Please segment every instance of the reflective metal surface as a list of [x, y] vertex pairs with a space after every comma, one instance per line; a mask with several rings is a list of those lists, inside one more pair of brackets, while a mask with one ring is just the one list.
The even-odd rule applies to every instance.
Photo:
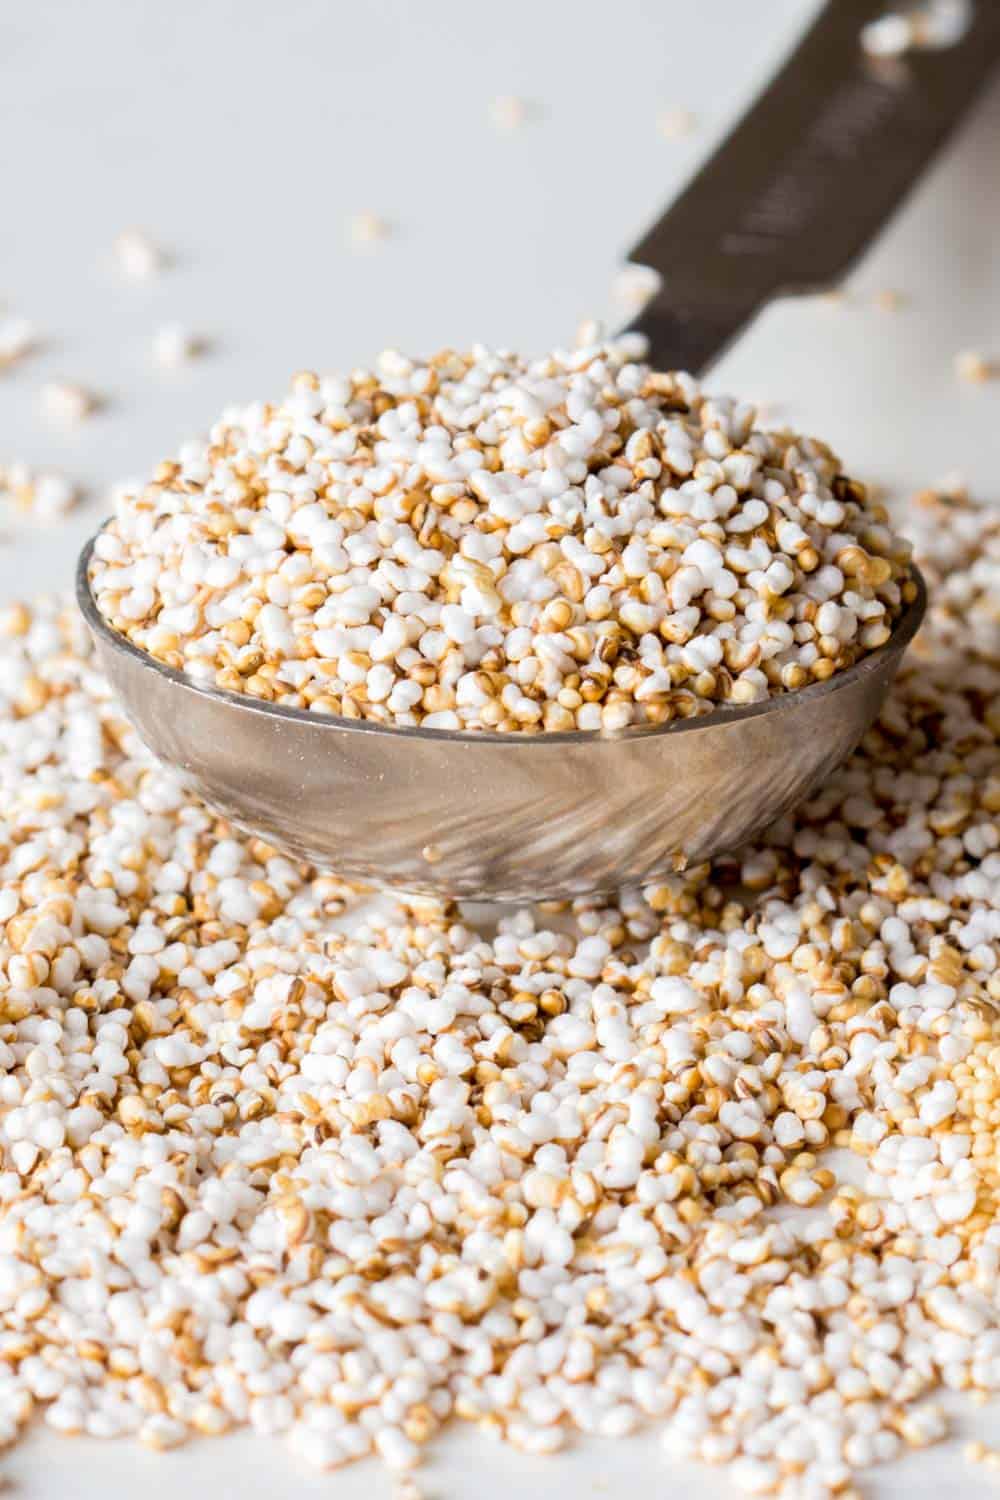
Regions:
[[699, 172], [630, 254], [631, 261], [656, 270], [664, 280], [657, 294], [630, 327], [648, 336], [653, 366], [703, 371], [772, 297], [820, 290], [840, 279], [883, 226], [981, 91], [1000, 59], [1000, 0], [982, 0], [972, 9], [965, 31], [947, 46], [911, 48], [905, 58], [871, 59], [860, 42], [864, 24], [894, 8], [883, 0], [828, 0], [770, 83]]
[[92, 541], [81, 555], [77, 579], [78, 602], [94, 636], [99, 660], [127, 714], [156, 755], [186, 773], [192, 789], [236, 824], [260, 834], [289, 853], [351, 878], [455, 897], [506, 900], [571, 896], [635, 885], [744, 843], [805, 796], [851, 751], [875, 716], [925, 609], [924, 583], [887, 644], [830, 681], [750, 707], [727, 709], [664, 728], [632, 729], [610, 738], [596, 733], [505, 735], [385, 727], [277, 706], [194, 684], [128, 643], [97, 612], [87, 580]]

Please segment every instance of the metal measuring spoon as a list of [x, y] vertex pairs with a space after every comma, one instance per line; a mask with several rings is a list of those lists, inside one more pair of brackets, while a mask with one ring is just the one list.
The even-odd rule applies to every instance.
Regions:
[[[741, 845], [806, 796], [854, 748], [877, 714], [925, 608], [924, 582], [914, 569], [916, 592], [885, 645], [827, 681], [750, 706], [719, 709], [697, 719], [617, 733], [497, 734], [389, 726], [309, 713], [202, 686], [136, 648], [99, 615], [88, 582], [93, 540], [80, 557], [76, 592], [107, 678], [139, 732], [156, 754], [185, 773], [193, 790], [235, 822], [290, 853], [352, 878], [459, 897], [504, 900], [572, 896], [642, 883]], [[888, 216], [973, 97], [1000, 52], [1000, 4], [981, 0], [963, 38], [949, 48], [873, 64], [860, 47], [860, 28], [884, 7], [861, 0], [831, 0], [761, 99], [630, 258], [665, 275], [663, 288], [632, 326], [649, 337], [653, 364], [702, 370], [772, 296], [826, 286], [839, 277]]]

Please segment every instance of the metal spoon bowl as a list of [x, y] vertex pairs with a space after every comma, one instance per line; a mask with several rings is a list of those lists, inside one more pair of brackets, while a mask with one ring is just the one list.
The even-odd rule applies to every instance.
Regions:
[[638, 885], [743, 844], [808, 795], [853, 749], [876, 716], [926, 608], [925, 583], [914, 568], [917, 593], [886, 644], [825, 682], [746, 707], [722, 708], [700, 718], [617, 733], [561, 732], [528, 735], [391, 727], [284, 707], [196, 683], [134, 646], [99, 614], [88, 583], [94, 539], [82, 551], [77, 570], [77, 598], [109, 682], [144, 741], [158, 757], [185, 774], [193, 791], [237, 825], [261, 836], [287, 853], [350, 878], [456, 898], [514, 901], [568, 897]]

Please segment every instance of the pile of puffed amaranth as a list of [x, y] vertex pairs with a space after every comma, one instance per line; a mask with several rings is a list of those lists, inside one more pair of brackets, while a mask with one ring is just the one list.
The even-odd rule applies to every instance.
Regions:
[[283, 403], [229, 410], [204, 442], [187, 445], [143, 490], [126, 494], [95, 549], [92, 583], [99, 607], [112, 625], [153, 656], [206, 684], [321, 713], [429, 728], [511, 731], [619, 730], [634, 724], [661, 724], [823, 681], [888, 640], [894, 620], [916, 592], [908, 573], [909, 550], [826, 445], [793, 433], [757, 431], [752, 406], [703, 395], [689, 376], [650, 370], [628, 339], [529, 362], [510, 354], [445, 352], [422, 364], [391, 353], [348, 377], [297, 376]]
[[136, 1435], [156, 1448], [243, 1424], [283, 1436], [312, 1463], [333, 1466], [373, 1451], [405, 1470], [452, 1415], [537, 1453], [557, 1449], [578, 1430], [612, 1435], [655, 1422], [670, 1451], [724, 1464], [749, 1492], [819, 1497], [841, 1490], [851, 1473], [942, 1436], [946, 1423], [930, 1396], [941, 1385], [977, 1393], [1000, 1390], [1000, 1015], [1000, 627], [1000, 522], [965, 502], [925, 495], [916, 517], [941, 575], [927, 626], [876, 728], [826, 788], [754, 849], [604, 905], [522, 911], [485, 936], [430, 900], [371, 901], [226, 828], [144, 752], [92, 664], [79, 620], [50, 601], [4, 612], [0, 673], [0, 905], [4, 983], [0, 1031], [0, 1436], [11, 1439], [35, 1409], [59, 1431]]

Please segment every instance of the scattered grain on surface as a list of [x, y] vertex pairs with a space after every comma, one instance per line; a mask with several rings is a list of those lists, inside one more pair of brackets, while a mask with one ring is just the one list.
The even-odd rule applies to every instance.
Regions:
[[66, 426], [75, 426], [84, 421], [97, 411], [102, 402], [93, 390], [79, 383], [63, 380], [53, 380], [45, 383], [40, 390], [40, 403], [42, 412], [48, 420]]
[[693, 134], [697, 126], [697, 117], [690, 109], [674, 106], [661, 108], [657, 115], [657, 124], [659, 132], [665, 139], [672, 141], [686, 138]]
[[14, 366], [37, 347], [38, 337], [35, 327], [28, 319], [18, 316], [0, 317], [0, 372]]
[[129, 279], [142, 282], [152, 280], [160, 274], [167, 264], [167, 258], [162, 250], [146, 232], [138, 228], [131, 228], [122, 232], [115, 240], [114, 253], [120, 272]]
[[995, 364], [979, 350], [962, 350], [955, 356], [954, 363], [955, 371], [959, 379], [967, 383], [982, 384], [994, 379], [998, 371]]
[[511, 132], [520, 128], [529, 120], [531, 112], [528, 100], [516, 95], [499, 95], [492, 100], [490, 106], [490, 119], [495, 128], [503, 132]]
[[152, 343], [152, 351], [155, 362], [165, 368], [178, 368], [197, 358], [206, 351], [206, 340], [182, 324], [170, 323], [164, 325], [157, 330]]
[[80, 497], [80, 487], [64, 475], [54, 470], [34, 468], [23, 462], [16, 461], [8, 464], [0, 464], [0, 506], [12, 515], [23, 515], [44, 523], [58, 520], [76, 505]]
[[0, 965], [0, 1439], [10, 1440], [37, 1414], [55, 1431], [134, 1436], [157, 1450], [242, 1425], [283, 1438], [309, 1463], [331, 1468], [371, 1453], [405, 1477], [452, 1417], [541, 1456], [583, 1432], [613, 1437], [655, 1423], [669, 1454], [722, 1465], [742, 1490], [799, 1500], [851, 1494], [852, 1475], [943, 1438], [948, 1428], [936, 1391], [1000, 1392], [1000, 610], [1000, 519], [965, 500], [927, 491], [913, 508], [919, 554], [932, 586], [928, 623], [881, 716], [850, 763], [756, 846], [616, 899], [522, 909], [477, 928], [456, 908], [423, 898], [371, 897], [224, 825], [146, 753], [96, 671], [79, 617], [52, 599], [0, 612]]

